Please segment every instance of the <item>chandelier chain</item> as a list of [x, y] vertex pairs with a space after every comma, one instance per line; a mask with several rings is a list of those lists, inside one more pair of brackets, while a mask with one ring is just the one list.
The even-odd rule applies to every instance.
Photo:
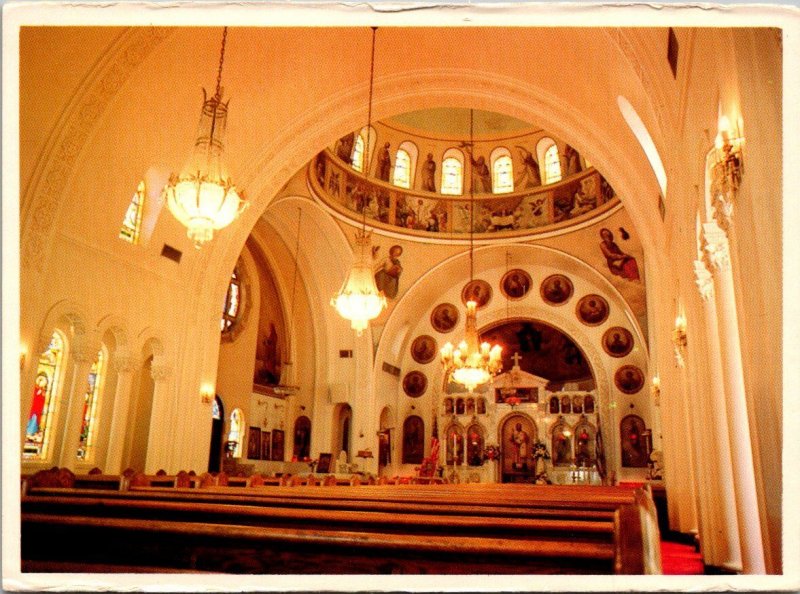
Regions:
[[221, 98], [221, 82], [225, 51], [228, 27], [224, 26], [220, 54], [217, 78], [216, 83], [216, 90], [215, 95], [217, 98]]
[[469, 257], [470, 269], [470, 282], [474, 280], [474, 205], [474, 173], [472, 173], [472, 161], [474, 157], [474, 109], [470, 109], [470, 172], [471, 170], [470, 181], [470, 253]]
[[[371, 134], [372, 108], [373, 100], [374, 73], [375, 53], [375, 45], [377, 26], [372, 26], [371, 58], [370, 63], [370, 73], [368, 99], [367, 137], [364, 152], [364, 175], [369, 176], [369, 165]], [[366, 233], [366, 202], [362, 203], [362, 232]]]

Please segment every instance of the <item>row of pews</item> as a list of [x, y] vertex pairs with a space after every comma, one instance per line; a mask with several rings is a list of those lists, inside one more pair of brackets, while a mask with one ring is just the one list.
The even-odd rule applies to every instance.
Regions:
[[212, 572], [262, 574], [635, 574], [660, 573], [659, 538], [652, 497], [642, 488], [492, 484], [432, 485], [307, 484], [280, 483], [283, 477], [186, 476], [150, 475], [76, 475], [54, 468], [45, 480], [35, 475], [24, 481], [21, 504], [22, 570], [28, 572]]

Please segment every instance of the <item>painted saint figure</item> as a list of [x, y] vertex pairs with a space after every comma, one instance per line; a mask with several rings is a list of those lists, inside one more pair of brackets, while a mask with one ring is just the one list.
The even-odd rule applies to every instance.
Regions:
[[393, 245], [389, 250], [389, 255], [381, 264], [375, 273], [375, 282], [378, 290], [383, 292], [386, 297], [393, 299], [397, 297], [399, 286], [399, 279], [403, 269], [399, 258], [403, 252], [402, 246], [398, 245]]
[[378, 156], [376, 171], [376, 177], [383, 181], [389, 181], [391, 169], [391, 159], [389, 151], [390, 143], [386, 142], [382, 148]]
[[[532, 153], [523, 147], [517, 145], [516, 147], [519, 151], [523, 167], [520, 174], [515, 181], [515, 187], [522, 187], [527, 188], [536, 187], [541, 185], [541, 177], [539, 165]], [[522, 183], [524, 180], [524, 186]]]
[[436, 167], [436, 163], [434, 162], [432, 153], [428, 153], [426, 161], [423, 163], [422, 172], [422, 190], [432, 192], [436, 191], [435, 183]]
[[613, 234], [608, 228], [601, 228], [600, 235], [602, 240], [600, 246], [602, 252], [606, 259], [609, 270], [613, 274], [632, 281], [639, 280], [639, 275], [638, 266], [634, 257], [624, 253], [615, 242]]
[[527, 464], [528, 446], [530, 439], [528, 434], [524, 431], [520, 422], [517, 422], [511, 436], [512, 447], [514, 455], [513, 462], [513, 466], [518, 469], [525, 468]]

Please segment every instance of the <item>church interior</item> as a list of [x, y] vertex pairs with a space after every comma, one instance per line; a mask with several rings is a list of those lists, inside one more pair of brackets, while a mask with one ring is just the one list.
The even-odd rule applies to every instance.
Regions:
[[116, 490], [173, 476], [178, 487], [241, 483], [241, 489], [317, 489], [328, 494], [388, 488], [398, 509], [446, 494], [485, 502], [539, 493], [645, 492], [660, 533], [691, 544], [705, 573], [784, 575], [783, 324], [784, 77], [787, 27], [797, 29], [796, 15], [735, 26], [703, 15], [698, 26], [615, 26], [528, 26], [525, 12], [463, 24], [455, 14], [430, 27], [411, 14], [407, 25], [378, 14], [373, 23], [354, 7], [355, 19], [326, 26], [292, 26], [271, 12], [227, 24], [224, 11], [195, 24], [72, 24], [56, 15], [33, 24], [18, 15], [18, 77], [4, 76], [4, 87], [18, 97], [17, 145], [18, 252], [3, 258], [19, 269], [19, 343], [19, 386], [13, 418], [4, 379], [6, 435], [5, 467], [21, 473], [23, 571], [46, 513], [78, 514], [78, 503], [46, 502], [34, 478], [58, 470], [71, 480], [117, 476]]

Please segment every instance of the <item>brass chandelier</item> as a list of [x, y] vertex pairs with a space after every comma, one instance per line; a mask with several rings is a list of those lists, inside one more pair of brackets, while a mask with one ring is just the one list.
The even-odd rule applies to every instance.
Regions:
[[229, 104], [223, 102], [221, 80], [227, 32], [226, 26], [223, 32], [215, 94], [209, 98], [203, 88], [204, 100], [194, 148], [191, 156], [179, 175], [172, 174], [162, 193], [168, 207], [177, 220], [187, 227], [187, 234], [197, 248], [212, 239], [214, 231], [226, 227], [238, 217], [248, 204], [229, 177], [224, 157], [224, 140]]
[[[451, 377], [456, 382], [464, 386], [468, 392], [472, 393], [477, 386], [485, 384], [502, 369], [502, 348], [498, 345], [491, 346], [488, 342], [479, 343], [476, 318], [477, 302], [470, 299], [465, 306], [467, 307], [464, 339], [455, 347], [449, 342], [444, 345], [440, 352], [446, 377]], [[470, 188], [470, 246], [469, 250], [470, 282], [474, 281], [474, 183], [471, 179]], [[473, 131], [474, 123], [474, 112], [470, 109], [470, 147], [474, 149]]]
[[[351, 326], [360, 337], [371, 321], [376, 318], [388, 306], [384, 292], [378, 290], [375, 282], [372, 264], [371, 233], [366, 231], [366, 204], [362, 204], [362, 225], [355, 238], [354, 263], [344, 283], [338, 293], [332, 298], [331, 303], [342, 317], [351, 321]], [[369, 163], [375, 52], [375, 39], [377, 27], [372, 27], [372, 47], [370, 73], [367, 127], [367, 136], [365, 145], [363, 173], [369, 175]]]

